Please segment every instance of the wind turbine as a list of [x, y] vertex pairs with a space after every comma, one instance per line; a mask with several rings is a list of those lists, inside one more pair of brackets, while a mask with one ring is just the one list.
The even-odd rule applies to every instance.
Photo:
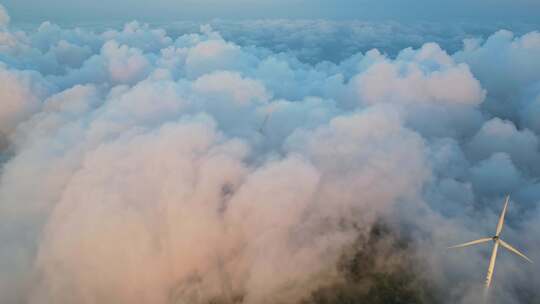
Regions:
[[492, 237], [484, 238], [477, 240], [450, 247], [448, 248], [459, 248], [466, 247], [492, 241], [494, 242], [494, 244], [486, 277], [485, 286], [484, 292], [486, 297], [491, 284], [495, 266], [495, 263], [499, 246], [499, 245], [523, 258], [529, 262], [532, 263], [530, 259], [522, 253], [507, 243], [503, 241], [500, 237], [504, 224], [505, 215], [506, 213], [509, 200], [509, 195], [507, 197], [496, 228], [496, 234]]
[[264, 119], [261, 125], [258, 130], [259, 133], [264, 136], [266, 135], [265, 128], [270, 118], [271, 114], [272, 113], [267, 113], [269, 114], [266, 114]]

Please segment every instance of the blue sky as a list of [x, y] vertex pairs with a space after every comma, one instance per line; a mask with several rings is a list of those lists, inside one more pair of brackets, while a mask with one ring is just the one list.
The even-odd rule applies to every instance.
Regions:
[[130, 0], [4, 0], [0, 2], [6, 6], [15, 22], [40, 22], [46, 20], [61, 22], [122, 21], [134, 19], [146, 21], [162, 21], [182, 19], [193, 19], [200, 20], [216, 18], [236, 19], [283, 18], [310, 18], [384, 20], [410, 21], [421, 20], [449, 22], [460, 21], [496, 22], [534, 22], [540, 14], [540, 1], [532, 0], [474, 0], [470, 1], [460, 0], [377, 0], [254, 0]]

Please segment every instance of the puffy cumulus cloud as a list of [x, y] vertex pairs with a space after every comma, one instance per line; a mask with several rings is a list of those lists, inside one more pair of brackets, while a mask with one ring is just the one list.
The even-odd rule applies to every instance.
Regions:
[[255, 102], [264, 102], [269, 100], [269, 94], [264, 86], [255, 80], [249, 79], [243, 79], [238, 73], [224, 72], [216, 72], [214, 73], [205, 75], [197, 79], [193, 84], [195, 91], [204, 94], [208, 94], [211, 98], [218, 99], [221, 95], [232, 101], [239, 106], [246, 105]]
[[540, 113], [540, 83], [537, 88], [533, 89], [532, 93], [527, 94], [524, 98], [523, 106], [519, 113], [521, 119], [521, 123], [526, 127], [532, 130], [537, 134], [540, 134], [540, 123], [537, 118]]
[[[435, 44], [427, 44], [417, 51], [409, 50], [403, 51], [393, 63], [383, 60], [372, 65], [365, 72], [358, 75], [353, 81], [357, 84], [361, 102], [368, 104], [372, 104], [381, 102], [420, 103], [424, 102], [471, 105], [477, 105], [483, 101], [484, 93], [479, 83], [474, 77], [466, 65], [454, 65], [450, 57]], [[441, 82], [452, 86], [440, 86]]]
[[[366, 52], [375, 48], [384, 53], [394, 56], [404, 49], [410, 47], [418, 48], [428, 42], [435, 42], [440, 45], [446, 50], [452, 53], [461, 49], [463, 39], [475, 37], [487, 38], [494, 32], [501, 28], [511, 29], [515, 33], [521, 35], [537, 29], [536, 24], [518, 23], [503, 23], [499, 21], [495, 24], [479, 23], [475, 22], [469, 23], [464, 22], [449, 24], [418, 22], [377, 21], [306, 19], [277, 19], [247, 20], [239, 21], [218, 19], [210, 21], [211, 27], [219, 31], [227, 41], [232, 41], [241, 46], [257, 46], [267, 48], [277, 53], [289, 53], [303, 61], [315, 64], [323, 60], [337, 63], [348, 58], [357, 53]], [[184, 21], [180, 21], [162, 24], [173, 37], [192, 33], [197, 30], [200, 24], [196, 22]]]
[[115, 40], [122, 44], [125, 44], [142, 50], [146, 52], [156, 52], [168, 46], [172, 45], [173, 39], [169, 37], [164, 29], [151, 29], [148, 24], [141, 24], [135, 21], [132, 22], [127, 23], [121, 31], [113, 30], [106, 30], [101, 36], [106, 40]]
[[[47, 245], [41, 249], [38, 259], [41, 280], [34, 295], [35, 303], [50, 302], [68, 303], [72, 299], [125, 303], [136, 301], [144, 303], [168, 303], [170, 292], [180, 280], [186, 280], [196, 272], [213, 271], [217, 264], [218, 252], [233, 250], [234, 238], [229, 245], [224, 239], [226, 224], [219, 219], [219, 209], [228, 202], [223, 196], [223, 188], [226, 184], [233, 189], [248, 172], [241, 160], [247, 152], [245, 145], [238, 141], [221, 139], [210, 118], [205, 117], [196, 117], [164, 125], [156, 130], [126, 137], [99, 147], [87, 155], [80, 168], [65, 187], [63, 195], [53, 213], [46, 232]], [[116, 196], [118, 187], [124, 187], [126, 197]], [[59, 272], [54, 268], [56, 263], [61, 263], [63, 271]], [[54, 294], [51, 285], [64, 289]], [[168, 182], [162, 183], [163, 174], [168, 174]], [[104, 242], [118, 244], [114, 246], [100, 246]], [[125, 281], [125, 274], [137, 281]], [[94, 247], [93, 254], [83, 254], [89, 249]], [[131, 261], [128, 263], [116, 263], [119, 259]], [[194, 175], [199, 175], [201, 179], [193, 180]], [[133, 162], [140, 164], [134, 168]]]
[[527, 129], [522, 130], [518, 130], [512, 122], [499, 119], [500, 118], [493, 118], [485, 123], [478, 132], [470, 141], [467, 146], [467, 151], [472, 159], [477, 160], [483, 160], [498, 152], [505, 152], [509, 154], [514, 162], [518, 165], [526, 172], [530, 172], [534, 173], [538, 172], [538, 161], [540, 160], [539, 147], [539, 139], [534, 133]]
[[0, 4], [0, 26], [7, 26], [10, 22], [10, 17], [4, 6]]
[[99, 35], [96, 34], [91, 31], [84, 31], [79, 28], [70, 29], [61, 27], [48, 21], [43, 23], [34, 31], [23, 32], [27, 38], [26, 43], [32, 47], [38, 49], [42, 52], [45, 52], [62, 40], [64, 40], [72, 44], [89, 47], [95, 52], [99, 49], [101, 40]]
[[457, 61], [467, 63], [489, 93], [485, 107], [491, 114], [506, 118], [517, 120], [521, 111], [520, 101], [527, 88], [540, 82], [540, 76], [537, 71], [540, 67], [540, 33], [535, 31], [517, 37], [511, 32], [502, 29], [483, 41], [476, 39], [466, 40], [465, 48], [454, 55]]
[[5, 136], [12, 132], [20, 121], [28, 119], [31, 115], [40, 110], [41, 104], [41, 100], [46, 97], [50, 89], [49, 85], [38, 72], [32, 71], [26, 71], [12, 70], [3, 64], [0, 67], [0, 99], [2, 99], [2, 103], [0, 106], [0, 133]]
[[462, 64], [456, 64], [453, 59], [436, 44], [427, 44], [417, 50], [407, 49], [401, 52], [395, 60], [390, 60], [384, 56], [377, 54], [364, 59], [368, 62], [364, 68], [365, 70], [354, 77], [349, 83], [350, 97], [349, 103], [357, 103], [361, 105], [370, 105], [384, 103], [391, 103], [403, 109], [410, 124], [424, 134], [442, 136], [466, 136], [480, 124], [482, 119], [477, 107], [484, 100], [485, 92], [467, 66]]
[[476, 189], [481, 192], [488, 192], [502, 197], [505, 194], [514, 192], [523, 183], [523, 179], [507, 154], [503, 153], [497, 153], [488, 158], [478, 163], [475, 167], [471, 168], [471, 179]]
[[[298, 130], [287, 139], [288, 150], [305, 155], [322, 174], [316, 201], [319, 208], [314, 215], [326, 221], [333, 218], [346, 227], [350, 225], [356, 226], [364, 235], [374, 225], [380, 215], [395, 211], [398, 202], [406, 202], [412, 207], [423, 185], [430, 177], [429, 165], [426, 160], [424, 142], [418, 134], [404, 127], [398, 114], [392, 109], [384, 107], [376, 107], [362, 112], [336, 117], [325, 124], [313, 130]], [[387, 188], [388, 183], [393, 187]], [[403, 174], [396, 174], [399, 170]]]
[[246, 60], [249, 55], [243, 56], [243, 53], [240, 47], [232, 43], [219, 39], [213, 39], [211, 40], [203, 41], [190, 48], [187, 54], [185, 65], [186, 73], [188, 77], [197, 77], [216, 70], [242, 70], [248, 67], [245, 64]]
[[1, 4], [0, 5], [0, 26], [4, 27], [9, 25], [10, 18], [8, 12], [7, 12], [5, 7]]
[[[449, 254], [446, 245], [491, 233], [506, 192], [513, 195], [505, 236], [533, 258], [538, 258], [538, 235], [524, 232], [539, 230], [540, 172], [538, 167], [537, 80], [534, 70], [537, 32], [515, 37], [500, 31], [483, 42], [469, 40], [457, 54], [435, 43], [423, 43], [428, 34], [393, 56], [377, 50], [360, 53], [345, 49], [347, 59], [328, 62], [314, 49], [309, 61], [301, 57], [314, 45], [332, 49], [322, 34], [333, 33], [333, 24], [306, 46], [286, 46], [281, 51], [257, 41], [241, 43], [227, 36], [234, 32], [217, 33], [215, 23], [176, 37], [164, 29], [134, 22], [119, 29], [67, 29], [47, 22], [27, 32], [5, 27], [0, 30], [0, 297], [0, 303], [302, 303], [325, 291], [333, 293], [353, 276], [363, 280], [349, 289], [356, 302], [367, 285], [376, 295], [382, 283], [401, 285], [405, 274], [415, 277], [404, 291], [429, 290], [437, 303], [473, 303], [486, 259], [483, 250]], [[537, 296], [538, 271], [503, 256], [495, 280], [501, 304], [531, 302], [522, 295]], [[512, 115], [498, 115], [494, 103], [510, 107]], [[511, 76], [509, 83], [487, 71], [488, 67]], [[390, 230], [383, 234], [380, 222]], [[275, 27], [294, 27], [283, 22]]]
[[57, 45], [53, 46], [50, 50], [54, 55], [58, 63], [67, 67], [74, 68], [79, 68], [82, 64], [92, 53], [91, 48], [87, 46], [80, 46], [69, 42], [65, 40], [60, 40]]
[[83, 62], [80, 68], [75, 68], [68, 67], [65, 74], [51, 76], [57, 79], [56, 82], [60, 84], [62, 88], [68, 88], [79, 83], [110, 84], [116, 85], [127, 84], [133, 84], [146, 78], [153, 69], [151, 62], [153, 60], [152, 56], [146, 55], [140, 50], [136, 48], [132, 48], [127, 45], [122, 45], [113, 39], [104, 43], [99, 54], [94, 55]]
[[143, 79], [147, 76], [150, 64], [138, 49], [129, 47], [125, 45], [120, 45], [114, 41], [109, 41], [103, 47], [102, 54], [106, 59], [107, 68], [110, 79], [113, 83], [124, 84], [133, 83]]

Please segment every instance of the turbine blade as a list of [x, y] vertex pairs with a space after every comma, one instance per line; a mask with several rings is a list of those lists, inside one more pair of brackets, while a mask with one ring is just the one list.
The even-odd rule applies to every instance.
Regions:
[[499, 219], [496, 231], [496, 236], [499, 236], [503, 228], [505, 216], [506, 213], [509, 200], [509, 196], [507, 196], [506, 199], [504, 206]]
[[500, 242], [502, 246], [514, 253], [528, 261], [528, 262], [533, 263], [529, 258], [519, 251], [507, 243], [502, 240], [499, 239]]
[[485, 286], [485, 292], [486, 296], [490, 287], [494, 271], [496, 258], [497, 258], [498, 247], [499, 245], [499, 241], [495, 241], [488, 269], [486, 277]]
[[481, 238], [483, 239], [476, 240], [469, 242], [453, 246], [449, 247], [450, 249], [459, 248], [470, 246], [482, 243], [487, 242], [492, 240], [492, 238]]

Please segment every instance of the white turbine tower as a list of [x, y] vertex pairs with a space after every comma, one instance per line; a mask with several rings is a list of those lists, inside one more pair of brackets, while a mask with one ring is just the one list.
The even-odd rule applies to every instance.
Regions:
[[485, 238], [450, 247], [451, 248], [458, 248], [470, 246], [487, 242], [492, 241], [494, 242], [492, 253], [486, 277], [485, 286], [485, 296], [487, 296], [488, 291], [490, 287], [494, 271], [497, 254], [499, 245], [514, 253], [523, 258], [529, 262], [532, 263], [530, 259], [519, 251], [507, 243], [503, 241], [500, 237], [501, 232], [503, 228], [505, 216], [509, 200], [509, 196], [507, 196], [505, 203], [496, 228], [496, 233], [493, 237]]

